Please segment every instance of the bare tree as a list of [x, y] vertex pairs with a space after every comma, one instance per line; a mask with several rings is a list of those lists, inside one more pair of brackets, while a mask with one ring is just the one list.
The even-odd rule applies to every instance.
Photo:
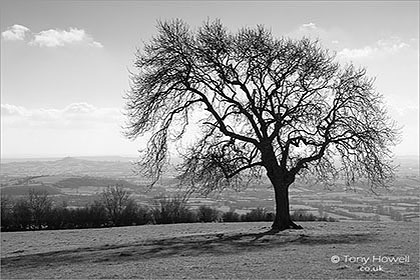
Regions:
[[42, 229], [42, 226], [46, 224], [46, 220], [52, 208], [52, 201], [47, 191], [37, 191], [31, 188], [28, 195], [28, 205], [31, 212], [33, 222], [34, 226], [38, 229]]
[[272, 184], [275, 192], [276, 214], [272, 229], [302, 228], [290, 220], [288, 192], [290, 185], [300, 176], [311, 174], [323, 181], [343, 179], [349, 184], [360, 180], [367, 183], [372, 187], [385, 186], [393, 179], [394, 169], [391, 163], [391, 146], [395, 145], [398, 131], [385, 110], [382, 97], [374, 88], [374, 81], [367, 76], [364, 68], [359, 69], [350, 64], [343, 66], [336, 62], [334, 55], [320, 46], [319, 42], [306, 39], [274, 38], [269, 30], [261, 26], [254, 28], [244, 28], [232, 34], [218, 21], [206, 22], [194, 32], [181, 20], [158, 22], [158, 34], [136, 53], [135, 66], [136, 72], [131, 74], [131, 88], [126, 97], [126, 103], [128, 120], [127, 135], [131, 140], [152, 132], [142, 158], [138, 163], [139, 169], [157, 181], [168, 161], [168, 146], [170, 142], [177, 141], [185, 136], [193, 116], [201, 116], [199, 123], [201, 127], [200, 138], [185, 150], [180, 179], [194, 190], [205, 194], [228, 187], [240, 187], [265, 173]]
[[117, 226], [121, 223], [123, 217], [123, 213], [127, 206], [131, 204], [130, 193], [124, 189], [122, 185], [118, 185], [114, 186], [109, 186], [103, 191], [101, 196], [101, 200], [103, 204], [106, 209], [108, 215], [113, 224]]

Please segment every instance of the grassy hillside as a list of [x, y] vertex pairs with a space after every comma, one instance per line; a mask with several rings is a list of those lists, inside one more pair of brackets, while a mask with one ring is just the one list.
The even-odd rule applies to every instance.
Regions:
[[22, 279], [26, 278], [38, 279], [59, 278], [96, 279], [100, 278], [123, 279], [131, 278], [180, 279], [208, 279], [212, 278], [261, 279], [418, 279], [419, 245], [419, 227], [417, 223], [404, 222], [384, 223], [374, 222], [302, 223], [304, 230], [286, 231], [275, 234], [267, 234], [270, 223], [228, 223], [155, 225], [101, 229], [30, 232], [2, 233], [1, 266], [1, 278]]

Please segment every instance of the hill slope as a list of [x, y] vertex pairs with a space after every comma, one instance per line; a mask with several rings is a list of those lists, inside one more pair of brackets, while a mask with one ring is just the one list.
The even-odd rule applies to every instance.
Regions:
[[[1, 278], [80, 278], [84, 279], [113, 278], [204, 279], [215, 278], [260, 279], [281, 278], [298, 279], [418, 279], [419, 233], [418, 224], [406, 222], [392, 223], [343, 222], [339, 223], [301, 223], [306, 229], [295, 231], [286, 231], [271, 235], [263, 233], [269, 228], [269, 223], [202, 224], [154, 225], [120, 228], [10, 233], [2, 233]], [[337, 263], [332, 263], [331, 258], [336, 255], [341, 259]]]

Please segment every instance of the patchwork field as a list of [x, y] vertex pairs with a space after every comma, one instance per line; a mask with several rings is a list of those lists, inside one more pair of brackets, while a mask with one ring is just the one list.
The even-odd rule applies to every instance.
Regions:
[[419, 224], [412, 222], [358, 222], [352, 221], [331, 223], [319, 222], [304, 222], [304, 230], [286, 231], [274, 234], [268, 234], [270, 224], [265, 222], [251, 223], [219, 223], [197, 224], [155, 225], [99, 229], [1, 233], [1, 279], [48, 279], [52, 278], [71, 279], [125, 278], [208, 279], [215, 278], [262, 279], [419, 279]]

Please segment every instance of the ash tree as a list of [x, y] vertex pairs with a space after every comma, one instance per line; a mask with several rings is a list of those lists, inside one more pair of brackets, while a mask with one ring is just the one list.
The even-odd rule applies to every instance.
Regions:
[[390, 148], [396, 144], [398, 132], [393, 121], [388, 117], [381, 94], [375, 91], [373, 79], [367, 77], [365, 69], [356, 67], [351, 64], [340, 65], [332, 54], [318, 43], [307, 38], [296, 40], [288, 38], [275, 38], [266, 27], [244, 28], [235, 33], [229, 32], [219, 20], [205, 22], [200, 28], [192, 29], [181, 20], [158, 22], [157, 34], [136, 53], [130, 88], [126, 96], [127, 136], [131, 139], [147, 136], [149, 141], [138, 163], [139, 171], [157, 181], [169, 160], [169, 145], [191, 135], [187, 133], [190, 124], [198, 124], [200, 129], [194, 132], [195, 142], [181, 149], [183, 161], [179, 168], [181, 184], [189, 186], [189, 190], [205, 194], [227, 188], [241, 188], [266, 174], [274, 189], [276, 212], [272, 230], [296, 229], [301, 227], [292, 222], [289, 212], [289, 187], [301, 176], [312, 176], [323, 182], [345, 181], [348, 185], [360, 181], [372, 188], [389, 185], [393, 178], [394, 170]]

